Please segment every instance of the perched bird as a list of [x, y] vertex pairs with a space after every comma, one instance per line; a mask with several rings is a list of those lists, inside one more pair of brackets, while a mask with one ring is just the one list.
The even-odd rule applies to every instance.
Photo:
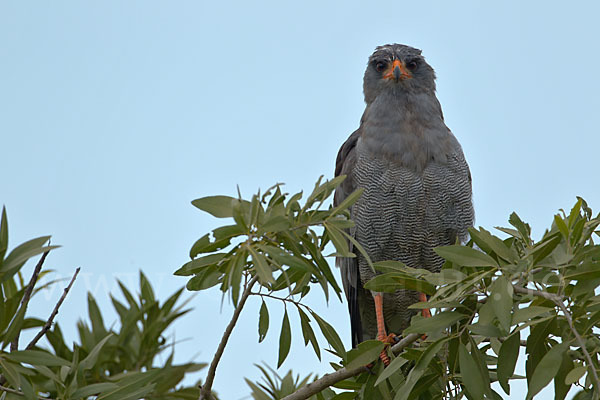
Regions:
[[[390, 44], [377, 47], [369, 59], [365, 74], [363, 87], [366, 107], [357, 130], [353, 132], [340, 149], [336, 161], [335, 175], [348, 176], [335, 193], [334, 204], [338, 204], [359, 187], [365, 189], [362, 195], [349, 211], [356, 224], [349, 232], [365, 250], [373, 262], [388, 260], [398, 260], [410, 267], [438, 272], [444, 261], [432, 250], [436, 247], [466, 240], [474, 219], [470, 171], [459, 143], [445, 123], [440, 104], [435, 94], [435, 72], [417, 49], [402, 44]], [[367, 339], [387, 340], [387, 332], [400, 333], [407, 327], [414, 312], [408, 306], [426, 297], [413, 291], [399, 290], [394, 293], [369, 292], [362, 286], [376, 275], [359, 252], [356, 258], [337, 258], [349, 307], [353, 347]]]

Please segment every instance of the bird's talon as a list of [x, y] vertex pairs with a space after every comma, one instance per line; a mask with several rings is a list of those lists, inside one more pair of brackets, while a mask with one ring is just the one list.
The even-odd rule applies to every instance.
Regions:
[[384, 348], [380, 354], [380, 358], [385, 366], [389, 366], [390, 362], [390, 359], [387, 353], [387, 345], [386, 348]]

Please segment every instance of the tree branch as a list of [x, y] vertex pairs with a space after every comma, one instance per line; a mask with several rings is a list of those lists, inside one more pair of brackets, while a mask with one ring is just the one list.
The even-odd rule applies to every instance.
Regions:
[[251, 293], [251, 289], [258, 279], [258, 275], [255, 275], [248, 283], [233, 314], [232, 318], [225, 331], [209, 368], [205, 383], [201, 387], [199, 400], [205, 400], [203, 399], [213, 400], [212, 392], [211, 391], [215, 376], [217, 366], [223, 353], [233, 329], [238, 319], [242, 309], [247, 299]]
[[588, 370], [591, 372], [594, 383], [596, 394], [600, 389], [600, 380], [597, 374], [595, 366], [583, 340], [579, 333], [574, 326], [571, 314], [564, 304], [564, 297], [551, 293], [526, 288], [515, 285], [513, 285], [515, 292], [531, 295], [544, 298], [552, 302], [560, 308], [564, 314], [570, 328], [575, 337], [577, 342], [581, 349], [589, 366]]
[[[46, 258], [50, 251], [45, 251], [42, 255], [40, 259], [35, 267], [32, 275], [21, 300], [20, 309], [26, 310], [33, 291], [33, 289], [36, 283], [43, 264]], [[18, 351], [18, 345], [20, 334], [20, 330], [10, 344], [10, 351]]]
[[58, 313], [60, 307], [64, 301], [74, 282], [80, 270], [79, 266], [75, 271], [75, 272], [71, 280], [67, 286], [64, 290], [63, 293], [45, 324], [35, 337], [31, 340], [29, 344], [27, 345], [26, 350], [32, 349], [37, 343], [46, 333], [50, 328], [52, 324], [54, 319]]
[[[327, 374], [303, 387], [290, 395], [286, 396], [281, 400], [304, 400], [343, 380], [367, 371], [368, 371], [365, 365], [354, 369], [348, 370], [346, 368], [342, 368], [332, 373]], [[421, 337], [420, 334], [413, 333], [408, 335], [393, 346], [391, 349], [394, 354], [397, 354]]]

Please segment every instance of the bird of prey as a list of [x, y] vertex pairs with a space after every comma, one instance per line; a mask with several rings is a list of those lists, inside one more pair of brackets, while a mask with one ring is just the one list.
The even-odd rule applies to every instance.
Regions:
[[[417, 49], [402, 44], [390, 44], [377, 47], [369, 59], [365, 74], [363, 87], [366, 107], [357, 130], [353, 132], [340, 149], [336, 161], [335, 175], [348, 176], [335, 193], [334, 204], [339, 204], [356, 189], [364, 188], [363, 195], [349, 210], [355, 225], [349, 232], [365, 250], [372, 261], [397, 260], [408, 266], [438, 272], [444, 261], [432, 250], [438, 246], [454, 244], [456, 240], [465, 241], [474, 220], [470, 171], [459, 142], [445, 124], [440, 104], [435, 94], [435, 72]], [[426, 297], [413, 291], [399, 290], [394, 293], [369, 292], [362, 286], [376, 275], [359, 252], [355, 258], [339, 258], [335, 261], [341, 270], [343, 285], [349, 306], [353, 347], [367, 339], [389, 340], [386, 331], [400, 333], [407, 327], [414, 312], [407, 307]]]

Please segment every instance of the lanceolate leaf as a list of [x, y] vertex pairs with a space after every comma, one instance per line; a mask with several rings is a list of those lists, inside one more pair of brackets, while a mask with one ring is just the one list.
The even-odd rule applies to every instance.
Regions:
[[408, 360], [401, 357], [397, 357], [391, 361], [390, 365], [385, 368], [382, 374], [380, 374], [376, 382], [375, 381], [375, 386], [379, 385], [383, 381], [387, 379], [397, 372], [400, 368], [408, 362]]
[[279, 341], [279, 350], [278, 363], [277, 368], [279, 368], [285, 360], [289, 353], [291, 342], [291, 330], [287, 310], [285, 310], [282, 325]]
[[378, 358], [380, 354], [384, 347], [384, 343], [378, 340], [368, 340], [359, 344], [357, 348], [351, 350], [347, 353], [347, 357], [348, 363], [346, 366], [347, 369], [354, 369], [359, 367], [364, 366]]
[[252, 262], [257, 272], [260, 279], [261, 283], [265, 284], [268, 283], [273, 283], [274, 281], [271, 268], [266, 258], [263, 254], [259, 252], [250, 245], [246, 245], [248, 250], [252, 256]]
[[415, 333], [426, 333], [440, 330], [453, 324], [466, 317], [464, 314], [454, 311], [447, 311], [437, 314], [430, 318], [425, 318], [417, 320], [411, 324], [408, 328], [404, 330], [404, 334]]
[[1, 219], [0, 220], [0, 270], [2, 267], [2, 263], [6, 252], [8, 247], [8, 224], [6, 212], [6, 208], [3, 206]]
[[499, 322], [501, 326], [507, 333], [510, 329], [512, 317], [513, 294], [513, 290], [511, 282], [503, 276], [500, 276], [493, 284], [489, 300]]
[[518, 331], [507, 338], [502, 344], [498, 355], [497, 374], [499, 382], [506, 394], [510, 394], [510, 388], [508, 382], [511, 377], [512, 377], [519, 354], [520, 342], [520, 335]]
[[331, 346], [340, 357], [344, 358], [346, 353], [343, 344], [336, 331], [333, 327], [315, 313], [313, 311], [311, 314], [318, 324], [323, 334]]
[[425, 372], [434, 356], [435, 356], [445, 342], [451, 339], [451, 337], [444, 337], [429, 345], [426, 349], [425, 349], [410, 372], [403, 386], [398, 389], [397, 394], [394, 400], [407, 400], [409, 397], [415, 385]]
[[15, 362], [27, 363], [32, 365], [59, 366], [63, 365], [67, 366], [70, 365], [70, 362], [61, 358], [51, 354], [43, 351], [33, 350], [27, 350], [23, 351], [13, 351], [5, 356]]
[[453, 245], [449, 246], [444, 246], [435, 248], [434, 251], [443, 258], [452, 262], [460, 266], [469, 266], [492, 267], [496, 267], [497, 265], [496, 261], [488, 255], [482, 252], [469, 247], [457, 245]]
[[384, 292], [394, 292], [399, 289], [405, 289], [418, 291], [430, 295], [435, 293], [435, 286], [434, 286], [425, 280], [416, 278], [405, 274], [401, 274], [393, 272], [377, 275], [366, 284], [365, 288], [373, 291]]
[[308, 315], [299, 307], [297, 307], [298, 312], [300, 317], [302, 331], [304, 339], [305, 346], [310, 342], [318, 359], [321, 360], [321, 355], [319, 346], [316, 337], [312, 328], [310, 322]]
[[480, 373], [476, 363], [464, 344], [460, 343], [458, 349], [461, 378], [467, 390], [474, 399], [484, 399], [485, 389], [483, 378]]
[[259, 316], [259, 324], [258, 328], [259, 338], [259, 342], [262, 342], [266, 336], [269, 326], [269, 315], [267, 307], [265, 302], [263, 301], [260, 309]]
[[227, 196], [217, 195], [219, 196], [209, 196], [197, 199], [192, 201], [193, 205], [201, 210], [206, 212], [218, 218], [225, 218], [233, 216], [233, 203], [238, 201], [237, 199]]
[[550, 383], [557, 373], [561, 365], [563, 353], [568, 350], [568, 343], [562, 343], [554, 346], [547, 352], [535, 368], [528, 386], [527, 400], [531, 399], [548, 384]]
[[570, 385], [579, 381], [585, 374], [587, 370], [587, 366], [579, 366], [570, 371], [567, 375], [565, 379], [565, 384]]
[[79, 364], [79, 368], [83, 369], [83, 370], [92, 368], [96, 362], [97, 359], [102, 348], [106, 343], [114, 334], [110, 333], [97, 344], [90, 352], [85, 359], [82, 360]]

